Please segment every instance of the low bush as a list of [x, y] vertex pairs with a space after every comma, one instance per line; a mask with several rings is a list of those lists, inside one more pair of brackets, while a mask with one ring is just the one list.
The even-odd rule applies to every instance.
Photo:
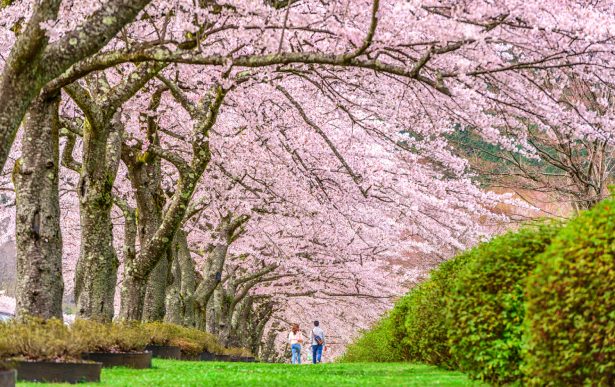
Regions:
[[10, 357], [11, 351], [11, 346], [9, 340], [7, 329], [7, 325], [0, 321], [0, 371], [2, 371], [13, 368], [9, 361], [3, 360]]
[[599, 203], [596, 207], [572, 220], [558, 235], [552, 244], [540, 258], [538, 265], [528, 280], [526, 289], [527, 299], [525, 333], [526, 345], [523, 370], [526, 375], [525, 379], [528, 385], [577, 386], [587, 385], [598, 386], [615, 386], [615, 199], [610, 199]]
[[397, 349], [392, 345], [394, 338], [392, 334], [393, 330], [392, 321], [390, 316], [385, 316], [370, 329], [364, 332], [352, 343], [347, 347], [345, 352], [339, 361], [342, 362], [387, 362], [402, 361], [403, 359]]
[[223, 354], [226, 355], [240, 357], [249, 357], [253, 356], [250, 350], [246, 348], [239, 348], [233, 347], [231, 348], [226, 348], [223, 350]]
[[432, 271], [428, 280], [416, 286], [403, 300], [406, 313], [404, 322], [405, 336], [401, 343], [409, 360], [436, 365], [450, 369], [456, 368], [456, 364], [451, 355], [448, 339], [448, 328], [446, 319], [447, 313], [447, 305], [446, 301], [449, 297], [451, 287], [458, 274], [465, 266], [471, 255], [472, 251], [459, 255], [443, 263], [436, 269]]
[[[218, 354], [223, 353], [223, 347], [215, 336], [211, 334], [194, 328], [180, 327], [180, 335], [173, 341], [174, 345], [181, 347], [183, 352], [191, 354], [197, 354], [203, 352], [208, 352]], [[189, 345], [186, 343], [192, 343]]]
[[139, 324], [129, 323], [119, 323], [105, 324], [88, 320], [76, 320], [70, 328], [75, 338], [85, 344], [87, 352], [104, 352], [119, 353], [142, 352], [149, 342], [149, 335], [142, 328]]
[[144, 331], [147, 333], [149, 340], [150, 345], [170, 346], [172, 341], [179, 335], [179, 327], [178, 325], [160, 322], [151, 322], [143, 324]]
[[412, 293], [415, 289], [405, 295], [395, 302], [394, 306], [388, 314], [389, 321], [388, 325], [390, 330], [390, 343], [388, 344], [396, 355], [401, 360], [408, 360], [410, 356], [409, 353], [409, 344], [407, 340], [407, 334], [405, 326], [405, 322], [408, 314], [408, 310], [412, 301]]
[[185, 354], [195, 355], [205, 351], [218, 354], [223, 352], [223, 348], [219, 343], [215, 336], [211, 334], [194, 328], [190, 328], [168, 323], [159, 322], [143, 323], [143, 327], [149, 338], [149, 345], [175, 346], [180, 347]]
[[447, 299], [448, 310], [447, 321], [449, 341], [451, 352], [462, 370], [474, 378], [497, 384], [504, 384], [519, 380], [523, 376], [520, 371], [524, 307], [524, 286], [529, 272], [535, 268], [537, 256], [545, 250], [560, 228], [556, 223], [546, 222], [541, 224], [529, 225], [517, 231], [506, 233], [476, 247], [469, 251], [467, 263], [458, 273]]
[[418, 285], [398, 301], [388, 315], [382, 319], [371, 329], [365, 332], [353, 343], [348, 347], [341, 361], [346, 362], [362, 362], [373, 361], [380, 362], [403, 361], [414, 361], [437, 365], [448, 368], [455, 368], [455, 364], [451, 356], [448, 341], [448, 328], [446, 324], [446, 316], [447, 312], [446, 297], [457, 274], [468, 260], [469, 254], [462, 254], [442, 264], [430, 273], [430, 278]]
[[81, 353], [87, 349], [86, 343], [79, 339], [61, 320], [55, 319], [44, 320], [34, 319], [29, 319], [23, 322], [12, 321], [4, 324], [4, 330], [3, 335], [6, 341], [3, 351], [6, 358], [34, 360], [67, 361], [73, 361], [79, 359]]

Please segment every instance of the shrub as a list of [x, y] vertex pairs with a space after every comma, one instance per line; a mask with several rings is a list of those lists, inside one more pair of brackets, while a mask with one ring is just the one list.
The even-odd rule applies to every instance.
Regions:
[[615, 386], [615, 199], [607, 199], [589, 211], [581, 214], [559, 233], [553, 243], [540, 258], [536, 269], [529, 278], [526, 289], [527, 301], [525, 329], [527, 346], [524, 352], [524, 371], [529, 385], [578, 385]]
[[178, 325], [160, 322], [151, 322], [143, 324], [144, 331], [148, 334], [149, 340], [149, 345], [154, 345], [167, 346], [172, 345], [171, 343], [179, 334], [179, 327]]
[[391, 312], [371, 329], [362, 334], [355, 342], [348, 347], [341, 361], [352, 362], [376, 361], [383, 362], [412, 360], [451, 368], [455, 367], [449, 350], [446, 320], [446, 304], [445, 299], [450, 290], [450, 286], [459, 271], [465, 264], [468, 258], [468, 254], [463, 254], [441, 264], [438, 268], [432, 271], [429, 279], [418, 285], [397, 302]]
[[129, 323], [121, 323], [105, 324], [88, 320], [76, 320], [71, 326], [71, 330], [75, 338], [84, 344], [89, 352], [104, 352], [121, 353], [140, 352], [144, 350], [149, 341], [149, 337], [139, 324]]
[[391, 362], [403, 360], [400, 354], [392, 344], [393, 340], [392, 331], [393, 331], [391, 317], [385, 316], [370, 329], [364, 332], [351, 344], [347, 348], [340, 360], [342, 362]]
[[11, 346], [9, 340], [7, 326], [4, 322], [0, 322], [0, 371], [1, 371], [13, 368], [10, 363], [3, 359], [10, 357], [11, 353]]
[[4, 356], [21, 359], [34, 360], [39, 360], [68, 361], [78, 359], [87, 347], [84, 342], [75, 337], [71, 331], [61, 320], [55, 319], [46, 320], [34, 319], [29, 319], [23, 322], [12, 321], [5, 324], [3, 335], [8, 343], [8, 347], [4, 349]]
[[194, 328], [190, 328], [168, 323], [158, 322], [151, 322], [143, 325], [144, 331], [149, 335], [149, 344], [154, 345], [177, 346], [181, 348], [183, 353], [194, 355], [205, 351], [213, 353], [222, 353], [223, 349], [216, 338], [211, 334]]
[[171, 344], [181, 347], [183, 352], [190, 354], [197, 354], [205, 351], [212, 353], [219, 354], [223, 353], [223, 345], [222, 347], [215, 336], [209, 333], [194, 328], [180, 327], [180, 335], [173, 340]]
[[390, 334], [390, 344], [391, 350], [395, 352], [400, 359], [401, 360], [409, 360], [409, 344], [406, 339], [407, 331], [406, 333], [405, 323], [412, 298], [412, 293], [416, 288], [395, 302], [394, 306], [389, 313], [388, 317], [390, 320], [389, 324]]
[[524, 317], [524, 299], [523, 290], [528, 274], [536, 265], [537, 256], [544, 251], [554, 237], [559, 227], [554, 223], [544, 223], [529, 226], [497, 237], [470, 250], [466, 265], [458, 274], [447, 300], [448, 310], [447, 320], [449, 341], [451, 352], [460, 368], [472, 377], [498, 384], [513, 382], [522, 377], [519, 367], [521, 361], [522, 325]]
[[418, 285], [403, 299], [405, 314], [404, 326], [405, 330], [405, 336], [401, 343], [408, 360], [443, 366], [450, 369], [455, 368], [456, 364], [452, 358], [448, 341], [448, 328], [446, 320], [447, 310], [446, 300], [449, 293], [451, 285], [469, 258], [469, 253], [463, 253], [443, 263], [436, 269], [432, 271], [428, 280]]
[[231, 356], [244, 357], [251, 357], [252, 355], [251, 351], [249, 349], [245, 348], [239, 348], [234, 347], [230, 348], [227, 348], [223, 350], [223, 354]]

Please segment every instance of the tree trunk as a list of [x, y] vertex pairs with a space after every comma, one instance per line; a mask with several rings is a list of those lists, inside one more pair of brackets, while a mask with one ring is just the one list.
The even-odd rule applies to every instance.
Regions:
[[165, 321], [185, 326], [192, 327], [196, 327], [195, 312], [194, 292], [196, 288], [196, 275], [194, 263], [191, 257], [185, 232], [179, 229], [175, 236], [173, 268], [173, 281], [167, 293]]
[[84, 135], [83, 165], [78, 192], [80, 201], [81, 245], [80, 257], [77, 264], [75, 280], [75, 293], [78, 317], [107, 322], [112, 320], [114, 313], [114, 298], [117, 281], [117, 270], [119, 263], [113, 244], [113, 225], [111, 215], [113, 201], [112, 190], [119, 162], [122, 128], [117, 113], [115, 118], [109, 122], [96, 128], [86, 124]]
[[45, 318], [57, 317], [62, 319], [62, 300], [64, 286], [62, 276], [62, 243], [58, 184], [59, 178], [59, 124], [58, 111], [60, 99], [58, 94], [50, 97], [40, 97], [31, 104], [26, 116], [21, 159], [16, 162], [13, 177], [16, 190], [16, 199], [17, 285], [16, 294], [17, 298], [16, 315], [20, 318], [30, 315]]
[[131, 274], [135, 267], [132, 264], [125, 267], [125, 272], [122, 285], [121, 296], [122, 301], [120, 311], [120, 319], [126, 321], [140, 321], [143, 313], [143, 309], [145, 294], [147, 280]]
[[224, 265], [229, 247], [239, 236], [242, 232], [242, 226], [250, 218], [246, 216], [240, 216], [235, 218], [229, 213], [221, 219], [220, 223], [215, 231], [214, 238], [214, 243], [209, 249], [209, 253], [203, 269], [203, 279], [199, 284], [195, 292], [195, 299], [198, 307], [202, 313], [206, 315], [208, 302], [221, 281], [221, 275]]
[[160, 258], [154, 269], [150, 274], [147, 282], [144, 303], [142, 320], [147, 322], [154, 321], [162, 321], [165, 316], [165, 304], [167, 291], [172, 281], [170, 272], [171, 266], [169, 260], [171, 253], [167, 251], [166, 257]]

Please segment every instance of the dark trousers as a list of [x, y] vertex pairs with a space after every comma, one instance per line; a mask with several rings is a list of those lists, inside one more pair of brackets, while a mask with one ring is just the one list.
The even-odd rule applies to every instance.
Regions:
[[322, 344], [320, 345], [312, 345], [312, 360], [314, 364], [322, 362], [321, 361], [321, 359], [323, 350], [323, 346]]

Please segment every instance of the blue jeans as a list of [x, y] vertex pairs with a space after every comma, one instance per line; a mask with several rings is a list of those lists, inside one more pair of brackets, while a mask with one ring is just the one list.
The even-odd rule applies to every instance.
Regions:
[[301, 345], [299, 344], [292, 344], [291, 347], [292, 354], [292, 358], [291, 360], [292, 364], [301, 364]]
[[312, 345], [312, 358], [313, 364], [320, 363], [321, 361], [322, 354], [323, 350], [323, 346], [322, 344], [320, 345]]

